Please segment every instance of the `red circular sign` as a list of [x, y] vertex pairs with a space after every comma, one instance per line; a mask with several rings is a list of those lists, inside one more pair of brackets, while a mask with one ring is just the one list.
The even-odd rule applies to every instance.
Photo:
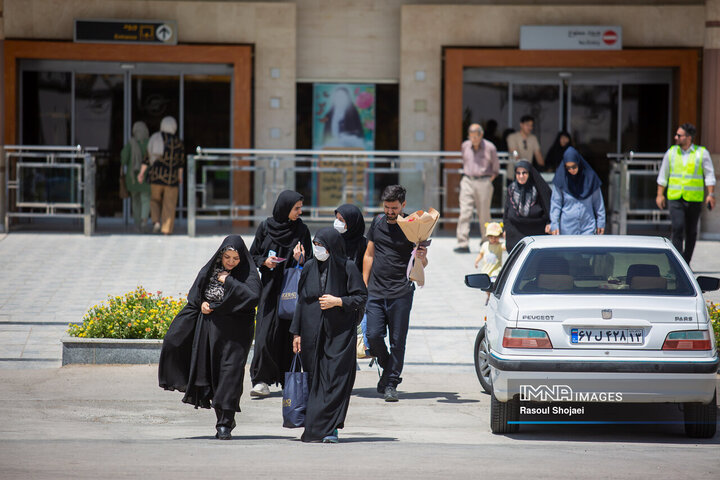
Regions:
[[611, 30], [608, 30], [603, 33], [602, 39], [604, 43], [608, 45], [612, 45], [616, 43], [618, 39], [618, 37], [617, 33]]

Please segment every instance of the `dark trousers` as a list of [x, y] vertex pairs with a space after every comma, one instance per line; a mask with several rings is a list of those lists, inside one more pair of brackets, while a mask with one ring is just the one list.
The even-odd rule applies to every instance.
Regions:
[[216, 416], [217, 420], [216, 427], [224, 426], [229, 428], [232, 430], [236, 425], [234, 419], [235, 415], [235, 411], [231, 410], [223, 410], [215, 407]]
[[[413, 298], [413, 292], [404, 296], [392, 299], [368, 298], [366, 310], [367, 320], [367, 336], [371, 355], [376, 357], [379, 365], [383, 370], [383, 377], [381, 381], [389, 386], [396, 387], [402, 380], [400, 376], [403, 368], [406, 342], [409, 325], [409, 319]], [[389, 353], [384, 338], [389, 333], [390, 340], [390, 350]]]
[[697, 233], [699, 220], [704, 202], [689, 202], [682, 199], [678, 200], [669, 200], [668, 205], [672, 227], [671, 240], [676, 249], [680, 252], [687, 263], [689, 264], [692, 256], [697, 238]]

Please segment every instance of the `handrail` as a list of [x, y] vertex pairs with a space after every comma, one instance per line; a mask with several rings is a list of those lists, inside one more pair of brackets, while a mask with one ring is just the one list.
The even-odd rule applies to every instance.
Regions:
[[644, 190], [642, 186], [643, 179], [656, 176], [659, 170], [664, 153], [640, 152], [631, 151], [626, 153], [617, 153], [607, 154], [607, 158], [612, 162], [609, 178], [609, 194], [607, 199], [611, 233], [625, 235], [628, 231], [628, 225], [669, 225], [670, 223], [668, 211], [654, 208], [647, 208], [649, 204], [654, 205], [655, 189], [651, 188], [652, 198], [647, 197], [647, 183]]
[[76, 152], [80, 153], [85, 152], [95, 152], [99, 151], [99, 148], [94, 146], [83, 146], [79, 145], [73, 146], [57, 146], [35, 145], [5, 145], [2, 147], [6, 150], [35, 151], [48, 151], [71, 152]]
[[197, 155], [201, 156], [206, 155], [220, 154], [225, 155], [281, 155], [296, 156], [300, 155], [315, 156], [343, 156], [366, 157], [385, 157], [389, 156], [398, 157], [461, 157], [461, 152], [457, 151], [404, 151], [374, 150], [370, 151], [364, 150], [323, 150], [301, 149], [258, 149], [204, 148], [199, 145], [196, 149]]
[[[99, 147], [30, 145], [3, 145], [5, 161], [4, 200], [1, 204], [0, 216], [4, 217], [4, 231], [9, 232], [12, 218], [73, 218], [83, 220], [83, 230], [86, 235], [90, 235], [94, 232], [96, 215], [95, 208], [95, 158], [91, 152], [97, 152]], [[33, 177], [43, 178], [42, 169], [65, 170], [72, 172], [69, 187], [70, 200], [53, 198], [48, 195], [44, 198], [34, 199], [25, 198], [21, 193], [25, 187], [21, 177], [21, 172], [28, 170], [32, 172]], [[36, 183], [32, 182], [32, 189]]]

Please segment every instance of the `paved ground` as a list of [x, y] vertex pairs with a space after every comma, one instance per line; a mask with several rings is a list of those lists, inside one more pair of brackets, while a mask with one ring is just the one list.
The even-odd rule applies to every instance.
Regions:
[[[156, 366], [72, 366], [56, 369], [0, 370], [0, 479], [192, 478], [331, 478], [366, 479], [507, 478], [568, 479], [587, 478], [640, 479], [717, 478], [720, 473], [719, 438], [699, 441], [686, 439], [680, 425], [523, 427], [518, 435], [492, 435], [489, 431], [489, 402], [472, 373], [433, 373], [413, 368], [400, 386], [401, 401], [396, 404], [384, 403], [373, 390], [378, 376], [371, 371], [359, 372], [344, 430], [340, 431], [340, 445], [304, 444], [298, 441], [301, 431], [281, 428], [281, 399], [277, 393], [268, 399], [252, 400], [244, 394], [233, 441], [223, 442], [214, 439], [214, 414], [208, 410], [196, 410], [180, 402], [181, 394], [157, 388]], [[635, 413], [638, 420], [682, 420], [682, 415], [675, 406], [644, 407]]]
[[[88, 308], [106, 299], [108, 295], [121, 295], [141, 284], [149, 291], [160, 291], [173, 296], [185, 295], [197, 272], [221, 242], [222, 235], [191, 238], [183, 235], [153, 236], [110, 234], [87, 237], [77, 234], [49, 233], [11, 233], [0, 237], [0, 368], [35, 368], [58, 367], [61, 363], [61, 339], [69, 322], [80, 322]], [[453, 254], [454, 238], [443, 236], [434, 239], [429, 254], [430, 263], [426, 272], [427, 286], [416, 291], [406, 357], [409, 372], [415, 367], [451, 366], [454, 371], [472, 369], [472, 350], [476, 333], [483, 320], [485, 293], [464, 287], [464, 274], [473, 272], [474, 255]], [[720, 242], [700, 241], [691, 265], [697, 273], [720, 275]], [[720, 302], [720, 292], [713, 292], [706, 297]], [[246, 242], [250, 244], [252, 236], [244, 235]]]
[[[90, 237], [74, 234], [57, 234], [13, 233], [0, 238], [0, 263], [3, 267], [0, 273], [0, 368], [59, 367], [61, 356], [60, 340], [69, 322], [80, 322], [87, 309], [112, 295], [120, 295], [141, 285], [150, 291], [158, 290], [176, 297], [187, 292], [197, 272], [221, 242], [223, 236], [208, 236], [191, 239], [185, 236], [98, 235]], [[474, 337], [482, 321], [485, 293], [464, 287], [464, 274], [473, 272], [474, 255], [457, 255], [451, 252], [455, 241], [450, 238], [437, 238], [432, 247], [426, 287], [416, 291], [406, 358], [408, 366], [451, 365], [456, 369], [471, 369]], [[250, 244], [252, 236], [244, 235], [246, 242]]]
[[[156, 366], [60, 366], [60, 340], [69, 322], [79, 322], [87, 309], [110, 295], [119, 295], [139, 285], [173, 295], [186, 292], [199, 268], [220, 243], [222, 236], [191, 238], [110, 234], [91, 237], [59, 233], [13, 233], [0, 238], [0, 478], [161, 478], [261, 476], [269, 478], [440, 478], [512, 477], [553, 478], [717, 478], [720, 473], [719, 436], [705, 441], [686, 440], [681, 425], [524, 427], [520, 435], [494, 436], [489, 429], [489, 397], [481, 391], [472, 366], [472, 345], [484, 313], [484, 293], [464, 287], [463, 274], [473, 272], [473, 255], [454, 255], [452, 237], [436, 237], [430, 250], [426, 287], [416, 292], [408, 341], [407, 362], [398, 404], [385, 404], [373, 393], [378, 374], [366, 368], [359, 372], [341, 445], [306, 445], [298, 441], [300, 431], [281, 428], [279, 392], [265, 400], [252, 400], [245, 394], [234, 442], [214, 441], [214, 413], [181, 404], [180, 394], [157, 389]], [[697, 273], [720, 275], [720, 242], [699, 242], [692, 266]], [[682, 421], [676, 406], [643, 407], [633, 412], [639, 420]], [[618, 412], [602, 410], [594, 413], [603, 419]], [[720, 301], [717, 291], [707, 298]]]

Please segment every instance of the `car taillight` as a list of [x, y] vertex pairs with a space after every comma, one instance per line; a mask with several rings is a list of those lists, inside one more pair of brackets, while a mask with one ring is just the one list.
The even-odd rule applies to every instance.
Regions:
[[545, 331], [533, 329], [511, 328], [505, 328], [502, 345], [507, 348], [553, 348], [550, 339]]
[[706, 330], [690, 330], [688, 331], [678, 331], [672, 332], [667, 335], [662, 347], [663, 350], [709, 350], [711, 347], [711, 342], [709, 332]]

